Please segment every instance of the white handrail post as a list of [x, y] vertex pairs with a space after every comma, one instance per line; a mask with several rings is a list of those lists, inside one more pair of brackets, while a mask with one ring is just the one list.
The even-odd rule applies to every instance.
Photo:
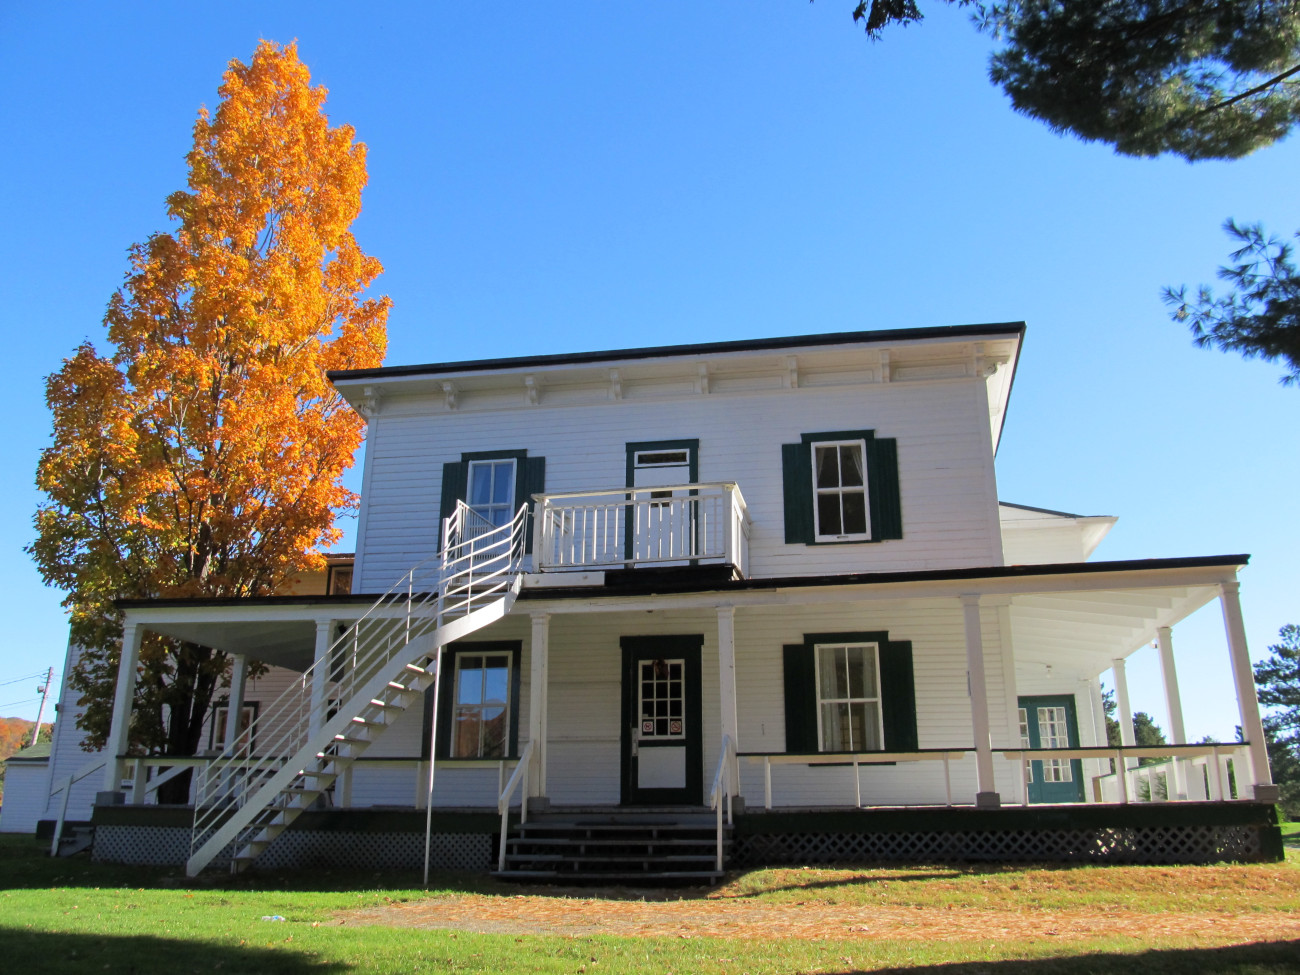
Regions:
[[854, 779], [856, 806], [859, 810], [862, 808], [861, 785], [858, 758], [854, 754], [852, 765]]
[[771, 764], [770, 756], [764, 756], [764, 809], [770, 811], [772, 807], [772, 787]]
[[69, 776], [63, 788], [63, 795], [60, 805], [60, 810], [55, 825], [50, 852], [50, 856], [57, 856], [68, 804], [69, 796], [74, 780], [73, 776]]
[[1124, 763], [1123, 752], [1122, 748], [1116, 748], [1114, 754], [1117, 783], [1119, 787], [1121, 804], [1129, 804], [1128, 773]]
[[141, 805], [145, 803], [146, 784], [144, 780], [147, 775], [142, 758], [136, 757], [131, 761], [132, 777], [132, 805]]
[[950, 770], [950, 754], [945, 752], [943, 756], [944, 781], [945, 785], [946, 806], [951, 808], [952, 804], [952, 794]]

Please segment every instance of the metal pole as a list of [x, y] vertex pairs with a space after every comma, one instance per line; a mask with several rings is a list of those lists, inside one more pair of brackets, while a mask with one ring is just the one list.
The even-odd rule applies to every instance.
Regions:
[[433, 688], [433, 702], [429, 746], [430, 755], [428, 781], [426, 796], [426, 816], [423, 885], [424, 889], [428, 890], [429, 880], [432, 817], [432, 801], [436, 768], [436, 750], [438, 719], [438, 709], [441, 675], [441, 660], [442, 648], [440, 644], [435, 655], [435, 678]]

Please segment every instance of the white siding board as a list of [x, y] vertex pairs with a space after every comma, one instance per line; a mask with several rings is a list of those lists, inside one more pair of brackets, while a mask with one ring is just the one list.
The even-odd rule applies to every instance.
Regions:
[[[700, 439], [700, 480], [737, 480], [749, 506], [755, 529], [751, 542], [751, 572], [755, 576], [932, 568], [999, 563], [1001, 535], [989, 527], [996, 524], [991, 449], [979, 385], [973, 381], [885, 384], [758, 392], [696, 394], [567, 406], [549, 404], [498, 411], [439, 412], [434, 402], [409, 399], [386, 404], [381, 433], [368, 444], [369, 492], [364, 499], [366, 524], [360, 586], [366, 591], [383, 591], [411, 565], [432, 553], [437, 543], [442, 464], [459, 460], [462, 451], [522, 449], [547, 459], [547, 491], [592, 490], [624, 486], [626, 442], [665, 439]], [[780, 444], [797, 441], [803, 432], [864, 427], [898, 440], [905, 538], [884, 543], [840, 546], [785, 546]]]

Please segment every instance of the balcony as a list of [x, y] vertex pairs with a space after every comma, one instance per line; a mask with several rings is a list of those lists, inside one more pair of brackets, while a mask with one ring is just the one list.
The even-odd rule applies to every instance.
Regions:
[[535, 495], [536, 540], [534, 550], [539, 572], [623, 569], [644, 566], [664, 566], [730, 565], [743, 576], [748, 572], [748, 541], [750, 522], [745, 502], [737, 483], [718, 482]]

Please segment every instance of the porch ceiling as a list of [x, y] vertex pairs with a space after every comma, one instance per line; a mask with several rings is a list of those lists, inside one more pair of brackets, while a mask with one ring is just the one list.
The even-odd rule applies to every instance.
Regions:
[[1010, 606], [1011, 624], [1017, 662], [1071, 665], [1097, 673], [1110, 667], [1112, 659], [1126, 657], [1154, 640], [1159, 627], [1172, 626], [1217, 597], [1220, 592], [1215, 584], [1133, 590], [1065, 592], [1013, 595]]
[[214, 621], [198, 622], [144, 622], [145, 629], [167, 636], [207, 646], [230, 653], [245, 654], [255, 660], [300, 672], [309, 668], [313, 662], [315, 647], [315, 621], [307, 620]]

